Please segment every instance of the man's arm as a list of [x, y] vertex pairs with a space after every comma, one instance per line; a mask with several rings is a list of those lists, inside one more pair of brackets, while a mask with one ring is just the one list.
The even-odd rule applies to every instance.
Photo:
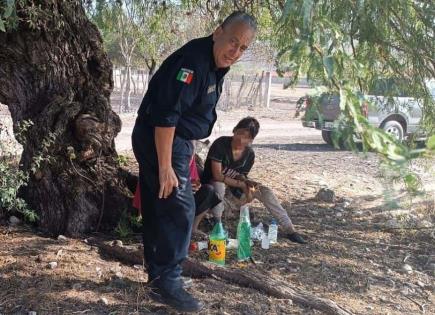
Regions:
[[159, 194], [159, 198], [166, 198], [172, 193], [173, 189], [179, 185], [177, 177], [172, 167], [172, 145], [175, 131], [175, 127], [155, 127], [155, 141], [159, 167], [159, 181], [160, 185]]

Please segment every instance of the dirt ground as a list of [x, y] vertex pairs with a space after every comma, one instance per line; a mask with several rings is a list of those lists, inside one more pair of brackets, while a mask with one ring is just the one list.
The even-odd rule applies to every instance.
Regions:
[[[372, 153], [363, 154], [334, 149], [323, 143], [318, 131], [302, 128], [299, 121], [293, 118], [295, 94], [288, 96], [289, 101], [274, 102], [270, 109], [249, 110], [245, 108], [221, 113], [212, 138], [229, 133], [239, 119], [247, 115], [258, 117], [262, 129], [254, 145], [256, 160], [251, 177], [273, 189], [301, 233], [306, 236], [308, 244], [298, 245], [282, 238], [268, 250], [262, 250], [258, 244], [254, 244], [253, 255], [257, 264], [238, 265], [234, 251], [228, 251], [227, 265], [244, 270], [254, 271], [285, 282], [290, 286], [333, 301], [355, 314], [435, 314], [435, 229], [435, 197], [433, 164], [424, 160], [415, 161], [414, 170], [421, 175], [427, 194], [411, 199], [396, 183], [394, 192], [388, 190], [384, 173], [380, 171], [378, 158]], [[176, 314], [173, 310], [150, 300], [146, 284], [147, 276], [141, 266], [124, 265], [99, 254], [98, 249], [81, 239], [50, 239], [24, 225], [13, 226], [4, 223], [0, 228], [0, 314], [29, 314], [30, 310], [42, 314]], [[299, 305], [291, 301], [273, 298], [253, 289], [243, 288], [217, 279], [193, 279], [192, 293], [205, 302], [206, 308], [199, 314], [322, 314], [322, 312]], [[134, 114], [123, 115], [123, 129], [117, 141], [118, 150], [128, 158], [128, 166], [133, 172], [138, 170], [128, 144], [129, 131], [134, 122]], [[252, 223], [270, 223], [271, 217], [259, 202], [254, 202], [251, 207]], [[335, 200], [328, 202], [318, 200], [314, 197], [321, 188], [330, 188], [335, 194]], [[231, 237], [235, 237], [236, 220], [228, 214], [224, 223]], [[202, 262], [207, 260], [207, 252], [196, 252], [192, 256]], [[49, 262], [57, 262], [57, 267], [49, 268]], [[206, 232], [210, 227], [205, 223], [202, 227]]]

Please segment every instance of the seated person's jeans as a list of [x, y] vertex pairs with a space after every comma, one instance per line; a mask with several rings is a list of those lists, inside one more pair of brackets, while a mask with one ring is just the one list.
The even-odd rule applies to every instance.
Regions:
[[[292, 222], [288, 215], [286, 210], [282, 206], [272, 190], [265, 186], [259, 185], [252, 196], [258, 200], [266, 207], [273, 217], [277, 219], [284, 231], [288, 233], [294, 233], [294, 228]], [[224, 211], [224, 207], [225, 203], [229, 205], [229, 207], [238, 209], [241, 205], [245, 203], [246, 199], [244, 194], [239, 198], [235, 197], [230, 190], [224, 183], [212, 181], [211, 184], [219, 198], [223, 201], [213, 208], [212, 207], [212, 212], [215, 218], [221, 218]]]

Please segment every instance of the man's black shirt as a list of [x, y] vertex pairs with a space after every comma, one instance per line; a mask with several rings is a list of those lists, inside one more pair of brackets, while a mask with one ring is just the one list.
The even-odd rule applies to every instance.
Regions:
[[[251, 147], [246, 147], [242, 155], [238, 160], [234, 161], [231, 144], [232, 137], [228, 136], [224, 136], [215, 140], [209, 150], [204, 167], [204, 171], [201, 180], [202, 183], [210, 183], [213, 178], [211, 166], [212, 161], [216, 161], [222, 163], [222, 174], [233, 179], [238, 175], [243, 175], [247, 176], [253, 166], [255, 159], [255, 153]], [[231, 191], [235, 196], [240, 198], [242, 191], [237, 188], [231, 188]]]
[[146, 94], [143, 100], [138, 113], [140, 118], [150, 125], [156, 127], [176, 127], [176, 135], [188, 140], [207, 138], [210, 134], [216, 119], [216, 105], [222, 90], [223, 78], [230, 68], [217, 69], [214, 61], [212, 36], [192, 40], [169, 56], [162, 64], [151, 80]]

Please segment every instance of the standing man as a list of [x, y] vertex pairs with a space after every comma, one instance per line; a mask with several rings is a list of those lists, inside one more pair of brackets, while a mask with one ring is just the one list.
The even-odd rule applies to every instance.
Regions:
[[192, 40], [169, 56], [162, 64], [151, 80], [148, 90], [141, 104], [132, 137], [133, 149], [139, 164], [139, 174], [142, 204], [144, 253], [150, 282], [153, 288], [152, 296], [182, 312], [192, 312], [201, 310], [204, 305], [184, 290], [181, 278], [181, 263], [187, 256], [195, 208], [189, 174], [189, 162], [193, 152], [192, 140], [209, 137], [217, 117], [215, 107], [222, 90], [223, 79], [230, 66], [236, 62], [251, 43], [256, 33], [256, 21], [251, 15], [241, 12], [234, 12], [217, 28], [211, 36]]

